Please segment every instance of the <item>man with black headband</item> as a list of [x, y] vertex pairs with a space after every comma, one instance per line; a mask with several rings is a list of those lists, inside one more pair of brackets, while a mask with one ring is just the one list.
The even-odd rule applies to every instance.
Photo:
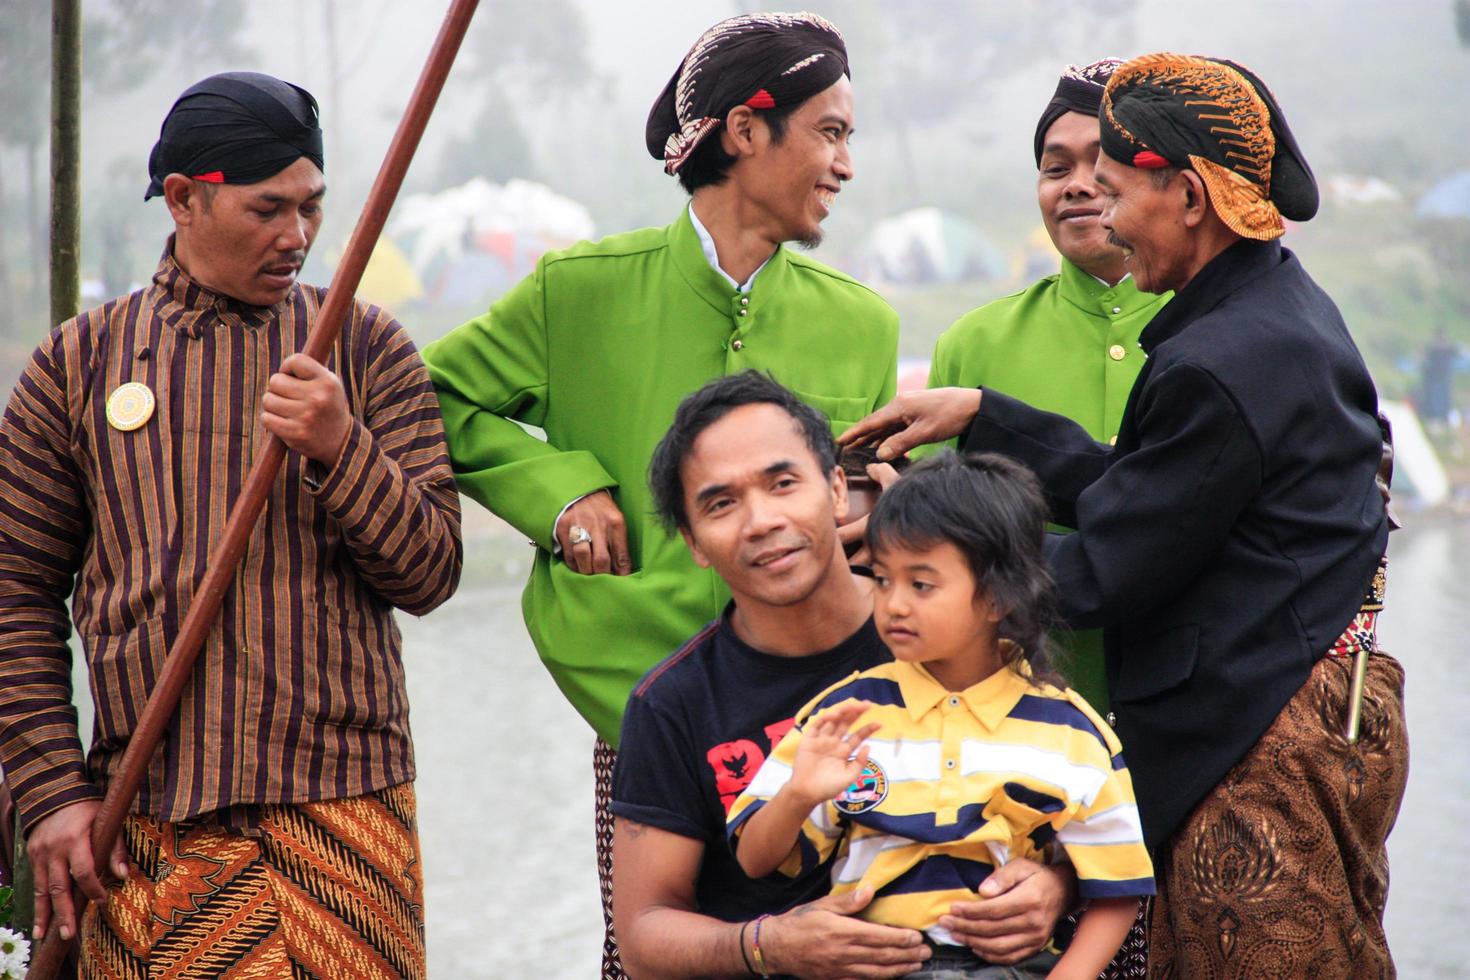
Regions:
[[[1101, 222], [1102, 193], [1092, 176], [1100, 147], [1098, 113], [1105, 84], [1121, 61], [1106, 58], [1085, 66], [1068, 65], [1037, 124], [1033, 140], [1039, 205], [1044, 226], [1061, 259], [1061, 271], [965, 315], [941, 335], [935, 347], [929, 382], [932, 388], [956, 386], [994, 388], [1038, 408], [1068, 416], [1103, 443], [1116, 437], [1127, 396], [1144, 361], [1137, 337], [1169, 297], [1141, 291], [1124, 267], [1122, 248], [1110, 243]], [[1089, 631], [1070, 634], [1066, 641], [1074, 655], [1068, 681], [1103, 714], [1109, 709], [1100, 633]]]
[[[895, 392], [897, 317], [874, 292], [783, 243], [817, 243], [822, 223], [854, 168], [847, 144], [855, 121], [844, 39], [832, 24], [812, 14], [751, 14], [724, 20], [703, 34], [684, 58], [650, 112], [645, 136], [649, 150], [692, 196], [672, 224], [579, 244], [544, 257], [534, 272], [481, 315], [425, 349], [425, 358], [438, 391], [460, 489], [522, 531], [538, 547], [524, 602], [526, 626], [553, 678], [596, 733], [597, 839], [605, 914], [610, 896], [612, 820], [607, 805], [620, 722], [629, 693], [645, 672], [721, 612], [730, 594], [715, 572], [696, 566], [680, 539], [657, 525], [643, 473], [680, 400], [708, 380], [750, 368], [769, 372], [826, 415], [837, 432], [888, 400]], [[621, 973], [609, 937], [603, 975]], [[542, 428], [544, 441], [524, 431], [519, 422]]]
[[[1176, 293], [1140, 336], [1147, 360], [1131, 394], [1114, 447], [1094, 441], [1081, 427], [993, 390], [937, 389], [901, 399], [848, 432], [856, 440], [902, 430], [883, 441], [880, 457], [935, 439], [961, 435], [966, 448], [1003, 451], [1031, 464], [1042, 477], [1055, 513], [1079, 532], [1049, 541], [1048, 552], [1065, 613], [1076, 626], [1103, 626], [1112, 704], [1134, 779], [1146, 840], [1155, 851], [1159, 889], [1150, 926], [1150, 974], [1160, 976], [1386, 976], [1394, 971], [1381, 923], [1388, 882], [1385, 841], [1402, 797], [1407, 769], [1401, 667], [1376, 649], [1374, 624], [1383, 599], [1382, 560], [1389, 526], [1376, 476], [1382, 451], [1373, 383], [1336, 307], [1279, 242], [1285, 220], [1306, 221], [1318, 208], [1316, 182], [1273, 96], [1253, 73], [1229, 61], [1162, 54], [1134, 59], [1116, 70], [1104, 93], [1098, 182], [1106, 197], [1103, 220], [1141, 289]], [[1367, 664], [1362, 695], [1349, 698], [1355, 659]], [[1356, 741], [1344, 736], [1358, 718]]]
[[253, 184], [274, 176], [304, 158], [319, 171], [324, 171], [322, 134], [315, 100], [302, 88], [272, 77], [247, 71], [213, 75], [183, 92], [170, 111], [149, 157], [150, 180], [144, 200], [164, 195], [167, 175], [177, 173], [208, 184]]
[[[326, 364], [299, 355], [325, 291], [295, 281], [320, 224], [325, 183], [316, 103], [305, 90], [262, 74], [229, 72], [197, 83], [174, 103], [150, 157], [147, 197], [162, 196], [176, 226], [149, 287], [60, 324], [36, 350], [0, 422], [0, 757], [16, 795], [37, 884], [37, 932], [81, 933], [84, 976], [200, 975], [423, 977], [426, 968], [407, 696], [391, 606], [423, 615], [454, 592], [460, 567], [458, 499], [431, 384], [404, 329], [380, 309], [357, 302]], [[258, 448], [270, 432], [290, 449], [241, 568], [107, 868], [122, 884], [108, 889], [91, 859], [89, 836], [103, 788], [118, 772], [124, 750]], [[96, 723], [91, 751], [84, 760], [70, 698], [67, 595], [89, 667]], [[73, 880], [95, 901], [79, 925], [70, 897]]]
[[[1106, 84], [1121, 61], [1109, 57], [1084, 66], [1068, 65], [1038, 121], [1033, 136], [1038, 202], [1044, 227], [1061, 258], [1060, 272], [966, 314], [938, 338], [931, 365], [929, 387], [992, 388], [1040, 409], [1069, 417], [1102, 443], [1116, 438], [1127, 397], [1145, 360], [1138, 336], [1170, 297], [1141, 291], [1124, 267], [1124, 257], [1101, 224], [1102, 193], [1093, 177], [1100, 141], [1098, 114]], [[1101, 630], [1072, 630], [1056, 639], [1069, 650], [1068, 682], [1104, 716], [1109, 710]], [[1115, 959], [1109, 975], [1142, 976], [1145, 948], [1142, 910], [1139, 923]]]

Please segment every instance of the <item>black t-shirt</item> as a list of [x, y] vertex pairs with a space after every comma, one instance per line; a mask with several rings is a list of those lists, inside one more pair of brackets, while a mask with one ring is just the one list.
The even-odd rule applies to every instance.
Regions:
[[743, 643], [733, 632], [729, 607], [721, 618], [705, 627], [680, 650], [651, 670], [634, 690], [626, 708], [614, 777], [611, 809], [614, 815], [704, 842], [705, 848], [695, 894], [700, 913], [727, 921], [744, 921], [763, 913], [778, 913], [829, 892], [829, 862], [794, 880], [779, 873], [753, 881], [741, 869], [726, 841], [726, 813], [803, 706], [825, 688], [854, 673], [892, 660], [871, 619], [833, 650], [797, 658], [765, 654]]

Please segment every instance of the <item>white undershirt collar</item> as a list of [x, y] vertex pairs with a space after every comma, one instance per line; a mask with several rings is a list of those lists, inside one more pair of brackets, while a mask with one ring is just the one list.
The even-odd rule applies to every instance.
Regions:
[[760, 265], [743, 284], [738, 283], [720, 267], [715, 243], [711, 235], [696, 214], [691, 201], [688, 212], [693, 227], [699, 239], [705, 256], [712, 268], [724, 278], [741, 293], [749, 293], [756, 277], [768, 262], [769, 258]]

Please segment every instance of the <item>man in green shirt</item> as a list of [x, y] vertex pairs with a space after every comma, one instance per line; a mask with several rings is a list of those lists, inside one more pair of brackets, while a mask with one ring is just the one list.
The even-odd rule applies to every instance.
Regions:
[[[845, 46], [835, 26], [811, 14], [753, 14], [722, 21], [698, 39], [653, 107], [647, 126], [647, 147], [692, 195], [690, 205], [667, 227], [638, 230], [550, 254], [485, 314], [463, 325], [423, 352], [439, 396], [459, 488], [528, 536], [539, 547], [522, 603], [527, 629], [556, 683], [596, 732], [598, 865], [608, 911], [612, 820], [606, 809], [615, 744], [627, 695], [643, 674], [720, 614], [730, 594], [716, 572], [696, 566], [681, 540], [659, 528], [645, 478], [647, 463], [683, 397], [712, 379], [750, 368], [767, 371], [828, 417], [837, 433], [889, 400], [896, 389], [897, 315], [874, 292], [782, 244], [815, 244], [837, 193], [854, 174], [848, 148], [854, 113]], [[609, 925], [603, 976], [621, 976]], [[545, 442], [525, 432], [518, 422], [541, 428]]]
[[[1102, 209], [1101, 193], [1092, 176], [1100, 141], [1098, 114], [1104, 86], [1119, 62], [1110, 58], [1081, 68], [1069, 65], [1037, 126], [1034, 143], [1038, 174], [1038, 201], [1044, 225], [1062, 260], [1060, 273], [1043, 278], [1022, 291], [987, 304], [958, 319], [936, 342], [929, 387], [992, 387], [1036, 407], [1073, 418], [1100, 442], [1115, 439], [1127, 399], [1145, 357], [1137, 342], [1141, 331], [1170, 297], [1141, 292], [1124, 271], [1122, 250], [1110, 242], [1098, 219]], [[1072, 686], [1102, 713], [1109, 711], [1100, 631], [1083, 631], [1070, 635]]]

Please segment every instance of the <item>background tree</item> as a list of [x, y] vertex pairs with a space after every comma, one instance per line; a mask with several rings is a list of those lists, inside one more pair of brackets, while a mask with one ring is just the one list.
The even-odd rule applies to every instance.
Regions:
[[456, 73], [463, 73], [483, 95], [467, 129], [447, 142], [437, 166], [436, 187], [458, 186], [475, 174], [499, 182], [512, 178], [546, 179], [541, 150], [531, 141], [524, 112], [537, 112], [537, 132], [559, 129], [546, 123], [547, 116], [565, 108], [565, 101], [599, 82], [587, 54], [589, 36], [580, 12], [572, 0], [505, 0], [494, 5], [494, 17], [480, 17], [470, 28]]
[[[49, 195], [42, 158], [49, 140], [50, 4], [39, 0], [0, 0], [0, 175], [0, 297], [0, 338], [14, 336], [19, 326], [44, 315], [47, 243], [45, 214]], [[94, 104], [135, 88], [149, 77], [158, 61], [184, 54], [203, 63], [242, 59], [249, 52], [237, 39], [246, 10], [240, 0], [197, 0], [185, 5], [172, 0], [105, 0], [87, 4], [83, 28], [84, 98]], [[13, 202], [19, 200], [18, 217], [10, 213]], [[23, 268], [27, 287], [17, 288]]]

